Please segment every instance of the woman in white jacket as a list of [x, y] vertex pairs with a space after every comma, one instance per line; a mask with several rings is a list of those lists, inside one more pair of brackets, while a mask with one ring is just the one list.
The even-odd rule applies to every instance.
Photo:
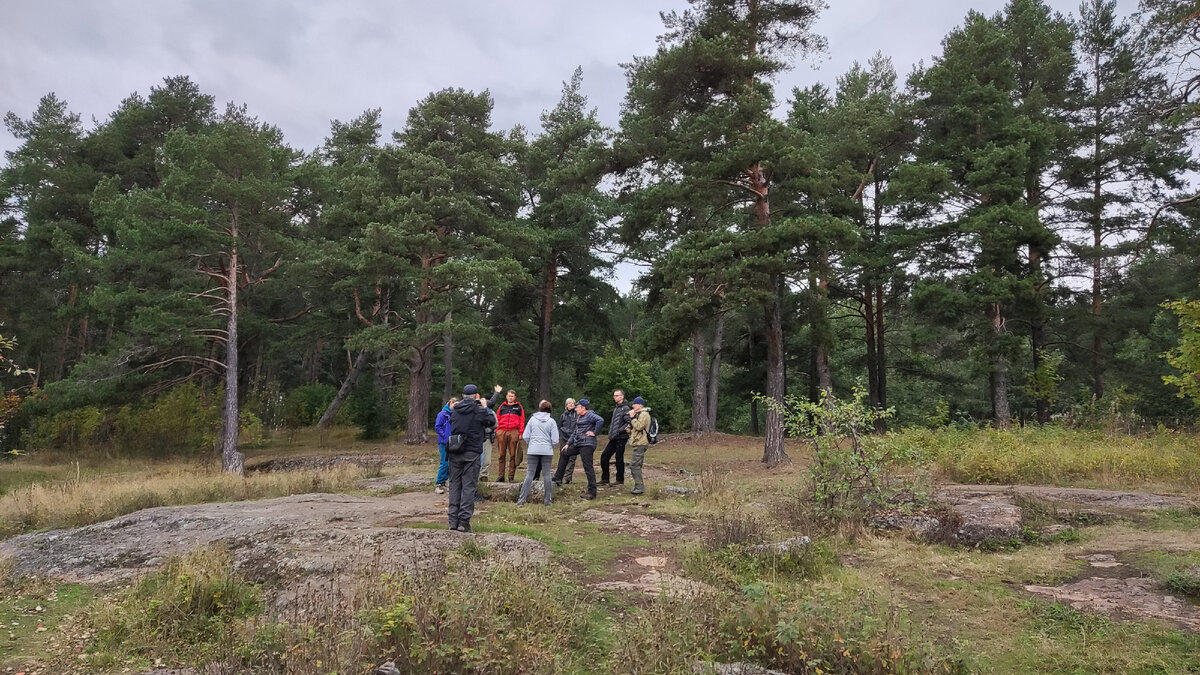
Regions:
[[529, 494], [535, 473], [540, 469], [544, 484], [544, 503], [548, 506], [552, 501], [552, 463], [554, 448], [560, 440], [557, 422], [551, 414], [552, 404], [546, 400], [539, 402], [539, 410], [527, 421], [523, 435], [527, 448], [526, 472], [517, 506], [524, 506]]

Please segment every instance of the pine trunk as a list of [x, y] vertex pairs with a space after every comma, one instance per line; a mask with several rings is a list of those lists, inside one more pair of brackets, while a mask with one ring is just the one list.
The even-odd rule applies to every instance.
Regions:
[[[781, 310], [782, 280], [773, 274], [769, 280], [772, 295], [765, 310], [766, 338], [768, 343], [766, 377], [766, 395], [772, 402], [767, 408], [765, 416], [765, 426], [763, 462], [769, 466], [774, 466], [791, 463], [784, 446], [784, 431], [782, 409], [785, 404], [785, 380]], [[771, 225], [769, 194], [769, 183], [764, 170], [760, 165], [756, 164], [747, 171], [752, 190], [757, 196], [754, 204], [757, 228], [762, 229]]]
[[[784, 446], [783, 418], [781, 412], [784, 401], [783, 337], [778, 294], [778, 290], [766, 310], [765, 319], [768, 345], [766, 396], [772, 403], [766, 407], [765, 418], [765, 433], [763, 462], [769, 466], [774, 466], [791, 463]], [[772, 283], [773, 287], [778, 288], [778, 284]]]
[[[1031, 333], [1031, 347], [1034, 370], [1035, 374], [1043, 363], [1045, 346], [1044, 311], [1044, 301], [1042, 297], [1042, 290], [1044, 286], [1041, 274], [1042, 264], [1042, 256], [1040, 252], [1031, 248], [1029, 255], [1029, 259], [1034, 278], [1033, 310], [1030, 321]], [[1044, 394], [1038, 396], [1035, 401], [1036, 419], [1039, 424], [1048, 424], [1050, 420], [1050, 401]]]
[[707, 397], [707, 352], [706, 341], [703, 326], [698, 324], [694, 327], [692, 336], [693, 360], [692, 428], [693, 437], [698, 438], [707, 430], [708, 425], [707, 416], [708, 412]]
[[[442, 401], [447, 402], [453, 395], [454, 342], [452, 332], [448, 330], [443, 333], [443, 392]], [[451, 320], [451, 314], [447, 313], [447, 321]]]
[[706, 403], [707, 403], [707, 411], [705, 432], [716, 432], [716, 425], [720, 376], [720, 366], [722, 355], [723, 334], [725, 318], [724, 314], [718, 314], [713, 341], [710, 347], [711, 354], [709, 362]]
[[552, 363], [551, 359], [552, 335], [552, 314], [555, 302], [558, 271], [556, 258], [553, 251], [545, 273], [545, 278], [543, 286], [542, 311], [539, 339], [538, 379], [537, 396], [539, 400], [550, 400], [551, 376]]
[[367, 350], [361, 350], [355, 360], [348, 375], [318, 422], [317, 427], [324, 430], [330, 426], [355, 386], [367, 360], [368, 355]]
[[[878, 407], [882, 410], [887, 409], [887, 364], [886, 329], [884, 307], [884, 292], [882, 284], [875, 286], [875, 324], [876, 346], [875, 350], [877, 366], [876, 375], [877, 382], [876, 386]], [[876, 432], [882, 433], [887, 430], [886, 420], [880, 418], [875, 421]]]
[[[1103, 362], [1102, 352], [1103, 347], [1100, 318], [1102, 311], [1102, 297], [1101, 278], [1103, 267], [1101, 253], [1103, 242], [1103, 206], [1101, 199], [1103, 175], [1098, 171], [1093, 178], [1093, 210], [1090, 217], [1093, 237], [1091, 305], [1093, 337], [1092, 344], [1091, 365], [1093, 384], [1093, 398], [1098, 401], [1104, 396]], [[1095, 157], [1099, 158], [1102, 151], [1100, 138], [1098, 134], [1095, 143]], [[1096, 120], [1100, 119], [1101, 111], [1096, 109]]]
[[[221, 440], [222, 445], [221, 454], [223, 471], [244, 475], [244, 456], [238, 449], [239, 419], [238, 390], [239, 376], [238, 353], [238, 273], [239, 265], [238, 250], [236, 244], [231, 249], [226, 281], [227, 308], [228, 312], [227, 323], [225, 365], [225, 396], [222, 416], [223, 428]], [[232, 212], [231, 236], [236, 243], [238, 233], [238, 212], [236, 208]]]
[[[1008, 398], [1008, 384], [1007, 359], [999, 350], [994, 359], [994, 367], [991, 380], [991, 392], [993, 401], [994, 421], [997, 427], [1003, 429], [1009, 428], [1011, 424], [1011, 416]], [[1002, 343], [1001, 337], [1006, 332], [1001, 303], [992, 303], [989, 307], [989, 314], [998, 343]], [[998, 344], [997, 349], [1001, 348]]]
[[428, 411], [431, 388], [432, 347], [412, 347], [408, 365], [409, 385], [408, 417], [406, 427], [406, 444], [424, 444], [428, 442]]

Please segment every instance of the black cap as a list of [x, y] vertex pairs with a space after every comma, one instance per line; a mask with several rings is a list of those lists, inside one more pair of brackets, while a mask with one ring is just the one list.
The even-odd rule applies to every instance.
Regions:
[[478, 389], [476, 385], [472, 384], [469, 384], [464, 387], [463, 392], [464, 396], [473, 396], [478, 394]]
[[588, 399], [584, 398], [583, 399], [579, 399], [576, 403], [577, 406], [581, 406], [586, 409], [590, 410], [590, 403]]

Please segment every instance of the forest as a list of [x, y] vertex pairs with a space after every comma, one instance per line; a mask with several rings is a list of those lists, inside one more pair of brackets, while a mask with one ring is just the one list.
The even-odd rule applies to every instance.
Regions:
[[[490, 93], [445, 87], [414, 104], [402, 129], [384, 130], [378, 109], [333, 124], [319, 148], [297, 149], [249, 103], [221, 105], [188, 75], [170, 76], [119, 102], [108, 117], [88, 124], [53, 92], [43, 96], [29, 120], [8, 112], [4, 126], [20, 142], [0, 166], [0, 448], [7, 455], [54, 451], [161, 457], [220, 451], [226, 470], [242, 471], [242, 453], [272, 430], [352, 423], [366, 439], [396, 434], [408, 444], [429, 444], [435, 411], [466, 382], [515, 388], [525, 403], [588, 396], [604, 405], [615, 387], [646, 398], [668, 433], [761, 435], [767, 465], [787, 462], [782, 400], [863, 397], [881, 411], [876, 427], [1095, 425], [1193, 427], [1200, 396], [1200, 13], [1192, 0], [1147, 0], [1127, 15], [1111, 0], [1086, 0], [1069, 16], [1052, 11], [1042, 0], [1011, 0], [994, 16], [969, 11], [925, 64], [904, 75], [880, 52], [825, 85], [777, 91], [777, 77], [826, 47], [813, 28], [823, 4], [815, 0], [708, 0], [666, 15], [657, 52], [630, 56], [619, 125], [606, 129], [586, 97], [586, 73], [565, 71], [561, 99], [535, 129], [495, 127]], [[618, 292], [614, 272], [622, 262], [640, 271], [630, 292]]]

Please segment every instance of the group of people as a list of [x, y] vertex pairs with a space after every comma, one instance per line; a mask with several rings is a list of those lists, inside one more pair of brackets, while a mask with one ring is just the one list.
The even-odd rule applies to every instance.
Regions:
[[[543, 478], [544, 505], [551, 505], [553, 488], [572, 481], [577, 459], [582, 463], [588, 486], [581, 496], [595, 500], [599, 486], [625, 485], [625, 448], [632, 447], [633, 455], [629, 467], [634, 484], [630, 494], [644, 494], [643, 463], [650, 441], [651, 413], [641, 396], [626, 403], [624, 391], [613, 392], [614, 408], [609, 424], [608, 441], [601, 455], [601, 477], [597, 482], [593, 458], [605, 420], [593, 411], [589, 399], [566, 399], [564, 412], [555, 420], [550, 401], [542, 400], [536, 412], [528, 418], [514, 390], [508, 390], [501, 402], [502, 386], [496, 385], [490, 399], [483, 398], [475, 384], [464, 386], [462, 398], [451, 398], [440, 411], [435, 421], [440, 457], [435, 490], [439, 493], [449, 493], [448, 519], [450, 529], [469, 533], [478, 480], [488, 481], [493, 444], [500, 460], [497, 482], [515, 482], [516, 470], [524, 459], [526, 470], [518, 501], [520, 507], [526, 504], [534, 479]], [[556, 447], [559, 451], [559, 459], [552, 475], [553, 457]], [[615, 482], [610, 480], [610, 468], [615, 458]], [[526, 447], [523, 458], [521, 450], [522, 440]]]

